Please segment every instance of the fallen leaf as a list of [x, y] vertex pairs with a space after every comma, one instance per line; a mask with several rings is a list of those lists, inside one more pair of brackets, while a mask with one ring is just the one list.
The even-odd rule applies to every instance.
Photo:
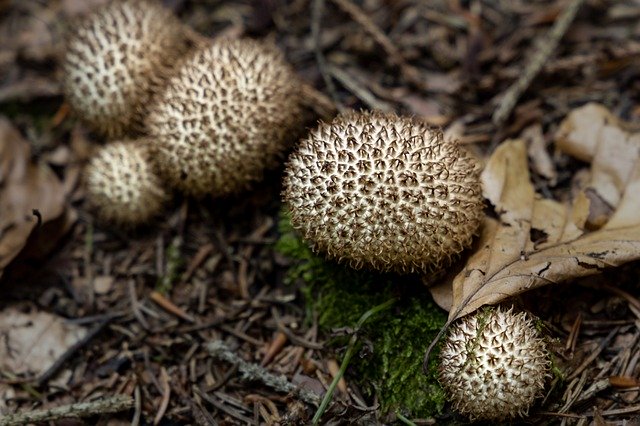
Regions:
[[[498, 303], [508, 298], [541, 286], [601, 272], [604, 268], [617, 266], [640, 258], [640, 196], [640, 151], [628, 155], [626, 161], [632, 165], [621, 191], [620, 198], [612, 215], [600, 229], [590, 232], [584, 225], [591, 202], [581, 195], [570, 205], [543, 198], [535, 192], [528, 171], [526, 145], [522, 139], [505, 141], [491, 156], [482, 175], [484, 195], [493, 205], [499, 220], [486, 218], [477, 249], [468, 260], [462, 272], [455, 277], [452, 284], [452, 300], [449, 318], [450, 322], [485, 305]], [[600, 144], [613, 143], [609, 136], [598, 140], [591, 158], [594, 165], [621, 161], [607, 154]], [[604, 132], [619, 138], [630, 139], [621, 133]], [[440, 287], [439, 300], [446, 300]]]
[[[73, 220], [73, 216], [68, 214], [66, 203], [66, 194], [59, 179], [47, 165], [32, 163], [30, 146], [6, 118], [0, 116], [0, 277], [7, 266], [25, 247], [31, 237], [36, 246], [38, 241], [43, 239], [51, 246], [62, 233], [55, 232], [42, 236], [42, 232], [33, 232], [43, 230], [48, 223], [60, 219], [63, 223], [56, 223], [57, 230], [65, 231]], [[40, 251], [40, 247], [31, 247], [31, 250]]]
[[537, 173], [549, 180], [551, 185], [555, 186], [557, 179], [557, 173], [552, 160], [547, 150], [541, 124], [538, 123], [525, 128], [522, 132], [520, 136], [528, 142], [528, 154], [532, 162], [532, 166]]
[[597, 147], [601, 129], [608, 125], [619, 126], [620, 120], [616, 117], [607, 109], [603, 106], [595, 103], [589, 103], [572, 111], [560, 125], [556, 135], [556, 147], [568, 154], [583, 161], [587, 162], [591, 161], [595, 153]]
[[7, 372], [14, 376], [36, 376], [41, 374], [51, 367], [56, 360], [68, 349], [85, 336], [87, 330], [83, 327], [65, 322], [64, 318], [44, 312], [37, 311], [25, 312], [14, 307], [8, 307], [0, 312], [0, 337], [2, 341], [0, 348], [0, 372]]
[[590, 179], [585, 188], [585, 194], [591, 199], [592, 208], [599, 210], [593, 213], [590, 222], [592, 228], [596, 228], [604, 224], [619, 204], [624, 191], [635, 167], [635, 162], [640, 154], [640, 134], [628, 132], [624, 129], [625, 124], [603, 106], [591, 103], [572, 111], [569, 115], [561, 124], [556, 136], [557, 141], [556, 146], [562, 151], [582, 160], [591, 162], [591, 168]]

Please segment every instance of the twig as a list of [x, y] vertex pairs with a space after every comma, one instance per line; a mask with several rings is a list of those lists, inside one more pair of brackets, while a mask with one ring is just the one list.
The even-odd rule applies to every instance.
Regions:
[[312, 420], [312, 425], [317, 425], [331, 400], [336, 387], [346, 371], [350, 361], [356, 350], [356, 345], [358, 338], [358, 331], [370, 317], [392, 306], [397, 300], [395, 297], [385, 302], [372, 308], [364, 313], [358, 321], [355, 328], [355, 331], [352, 335], [349, 341], [348, 347], [339, 370], [332, 381], [321, 403]]
[[0, 418], [0, 426], [9, 426], [29, 424], [61, 419], [66, 418], [79, 418], [102, 414], [114, 413], [128, 410], [133, 407], [134, 402], [130, 396], [124, 395], [118, 395], [113, 397], [87, 402], [77, 403], [44, 410], [36, 410], [28, 412], [7, 415]]
[[151, 300], [161, 307], [163, 309], [169, 313], [191, 323], [195, 322], [194, 318], [179, 307], [174, 304], [173, 302], [157, 291], [152, 291], [149, 296]]
[[140, 309], [140, 304], [137, 298], [135, 281], [133, 279], [129, 279], [128, 284], [130, 303], [131, 308], [134, 316], [145, 330], [149, 330], [150, 326], [144, 317]]
[[142, 402], [140, 386], [136, 384], [134, 391], [135, 403], [134, 408], [134, 415], [131, 421], [131, 426], [139, 426], [141, 417], [142, 409]]
[[557, 47], [559, 42], [566, 32], [577, 13], [584, 0], [572, 0], [556, 21], [553, 26], [541, 41], [537, 50], [525, 68], [519, 79], [511, 85], [502, 97], [500, 104], [492, 116], [492, 121], [496, 126], [500, 126], [507, 119], [520, 97], [529, 86], [533, 80], [540, 71], [551, 54]]
[[280, 392], [294, 394], [307, 403], [314, 405], [318, 405], [320, 401], [319, 395], [307, 390], [299, 388], [292, 384], [282, 375], [275, 375], [257, 364], [246, 362], [235, 353], [222, 341], [215, 341], [208, 344], [207, 348], [210, 354], [215, 358], [236, 365], [242, 374], [242, 379], [259, 381], [271, 388]]
[[620, 327], [616, 327], [600, 342], [598, 346], [583, 362], [580, 366], [575, 369], [572, 373], [568, 375], [567, 380], [571, 380], [575, 378], [583, 372], [587, 368], [589, 364], [595, 360], [602, 351], [608, 346], [611, 341], [616, 335], [620, 331]]
[[162, 386], [162, 397], [161, 402], [153, 422], [154, 425], [158, 425], [165, 413], [168, 407], [171, 392], [171, 388], [169, 384], [169, 377], [164, 367], [161, 367], [160, 373], [160, 378]]
[[328, 72], [342, 84], [346, 88], [371, 108], [386, 112], [393, 111], [393, 107], [388, 103], [378, 99], [362, 84], [357, 81], [346, 72], [339, 68], [334, 66], [329, 66]]
[[325, 83], [327, 89], [337, 109], [341, 112], [345, 110], [345, 107], [340, 100], [337, 94], [336, 88], [327, 70], [327, 64], [322, 52], [320, 36], [320, 25], [322, 18], [324, 7], [324, 0], [313, 0], [311, 14], [311, 32], [316, 60], [319, 71]]
[[252, 419], [243, 415], [233, 408], [228, 406], [222, 402], [216, 399], [194, 386], [193, 389], [194, 393], [199, 397], [203, 399], [211, 404], [219, 410], [227, 414], [236, 419], [242, 421], [244, 424], [255, 425], [259, 424]]
[[332, 0], [335, 4], [352, 17], [354, 21], [361, 25], [364, 30], [380, 45], [389, 57], [391, 63], [398, 67], [403, 77], [409, 82], [413, 84], [420, 89], [426, 89], [427, 86], [421, 77], [419, 71], [414, 67], [407, 63], [400, 51], [394, 44], [372, 20], [367, 15], [360, 7], [348, 0]]

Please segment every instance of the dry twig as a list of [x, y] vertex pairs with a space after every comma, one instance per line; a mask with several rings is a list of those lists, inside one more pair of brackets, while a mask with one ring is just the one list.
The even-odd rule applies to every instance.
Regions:
[[7, 415], [0, 418], [0, 426], [10, 426], [64, 419], [65, 418], [79, 418], [102, 414], [114, 413], [128, 410], [133, 407], [133, 400], [130, 396], [124, 395], [119, 395], [112, 397], [89, 402], [76, 403], [44, 410], [37, 410], [15, 414]]
[[409, 82], [413, 84], [420, 89], [426, 89], [426, 85], [417, 68], [407, 63], [400, 51], [395, 45], [371, 19], [366, 14], [363, 10], [349, 0], [333, 0], [334, 3], [353, 18], [384, 50], [389, 57], [390, 62], [394, 65], [398, 67], [403, 77]]
[[501, 102], [491, 118], [495, 125], [499, 126], [507, 119], [520, 97], [529, 86], [533, 80], [540, 71], [550, 56], [557, 47], [559, 42], [566, 32], [577, 13], [584, 0], [573, 0], [558, 18], [551, 29], [540, 42], [539, 47], [517, 81], [511, 85], [501, 98]]
[[208, 344], [207, 348], [210, 354], [215, 358], [238, 366], [244, 380], [253, 380], [258, 381], [275, 390], [281, 392], [294, 394], [307, 403], [318, 406], [320, 400], [320, 396], [308, 390], [301, 389], [292, 384], [283, 376], [275, 375], [264, 368], [256, 364], [246, 362], [236, 354], [222, 341], [215, 341]]

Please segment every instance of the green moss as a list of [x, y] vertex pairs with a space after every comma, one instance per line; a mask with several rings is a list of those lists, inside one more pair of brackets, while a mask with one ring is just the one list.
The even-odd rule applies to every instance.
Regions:
[[[436, 379], [436, 356], [432, 356], [428, 376], [422, 373], [422, 363], [425, 349], [446, 321], [446, 315], [435, 306], [423, 285], [416, 280], [391, 274], [379, 274], [368, 271], [356, 271], [348, 267], [325, 260], [313, 254], [306, 244], [298, 238], [291, 227], [287, 215], [283, 214], [280, 225], [281, 235], [276, 245], [278, 252], [294, 260], [289, 269], [287, 282], [299, 284], [306, 301], [308, 318], [312, 318], [312, 313], [316, 311], [321, 329], [328, 334], [332, 330], [353, 327], [364, 312], [394, 297], [399, 299], [395, 306], [371, 318], [360, 332], [361, 355], [353, 358], [350, 368], [353, 378], [369, 396], [377, 395], [383, 413], [399, 412], [409, 417], [428, 417], [440, 413], [444, 404], [444, 395]], [[346, 340], [343, 336], [330, 340], [335, 349], [343, 346]]]

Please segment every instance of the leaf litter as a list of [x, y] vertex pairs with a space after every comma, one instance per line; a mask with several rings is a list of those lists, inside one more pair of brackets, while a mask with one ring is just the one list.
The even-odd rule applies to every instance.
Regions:
[[[123, 236], [109, 227], [94, 226], [86, 212], [61, 249], [46, 257], [44, 278], [29, 277], [42, 287], [35, 289], [24, 283], [25, 295], [4, 284], [0, 304], [11, 306], [16, 298], [32, 300], [40, 308], [88, 325], [115, 311], [120, 313], [97, 339], [89, 336], [64, 366], [74, 371], [70, 380], [44, 380], [34, 395], [25, 384], [0, 385], [0, 410], [2, 414], [55, 406], [120, 392], [137, 398], [132, 420], [149, 423], [155, 419], [179, 424], [258, 423], [308, 424], [312, 411], [297, 399], [270, 391], [258, 383], [242, 383], [227, 363], [213, 362], [202, 343], [223, 340], [243, 359], [258, 364], [281, 330], [288, 330], [288, 340], [267, 368], [297, 383], [311, 383], [319, 395], [331, 379], [327, 361], [341, 355], [326, 349], [330, 335], [319, 331], [313, 315], [306, 321], [299, 287], [282, 284], [281, 276], [292, 261], [276, 254], [268, 243], [280, 237], [274, 227], [255, 235], [265, 221], [279, 216], [276, 176], [257, 191], [222, 203], [185, 203], [149, 234]], [[519, 135], [528, 141], [535, 188], [548, 199], [555, 194], [560, 203], [572, 193], [571, 220], [583, 234], [603, 228], [615, 210], [589, 185], [593, 177], [584, 169], [574, 176], [575, 160], [553, 152], [551, 165], [544, 151], [557, 124], [574, 106], [597, 100], [632, 122], [639, 120], [635, 60], [640, 52], [637, 5], [631, 0], [587, 2], [556, 52], [543, 67], [503, 128], [489, 121], [498, 98], [520, 76], [535, 46], [568, 2], [557, 0], [537, 2], [420, 2], [350, 1], [398, 48], [405, 61], [418, 71], [427, 88], [413, 87], [389, 57], [379, 54], [381, 45], [335, 2], [308, 1], [282, 2], [201, 2], [173, 0], [162, 2], [176, 11], [184, 22], [206, 35], [224, 34], [275, 37], [302, 78], [349, 109], [384, 104], [402, 113], [414, 114], [438, 126], [459, 125], [451, 131], [476, 153], [486, 152], [486, 145]], [[611, 270], [601, 277], [584, 278], [575, 286], [543, 286], [522, 300], [535, 300], [535, 312], [565, 347], [558, 360], [577, 366], [575, 378], [564, 381], [560, 395], [554, 394], [542, 406], [555, 413], [534, 412], [528, 421], [546, 424], [587, 422], [592, 418], [621, 424], [638, 413], [637, 391], [602, 390], [601, 384], [609, 376], [631, 383], [638, 377], [640, 331], [635, 322], [640, 315], [636, 307], [638, 264]], [[73, 189], [68, 174], [80, 170], [86, 156], [85, 129], [73, 121], [60, 95], [56, 63], [61, 52], [60, 34], [68, 17], [79, 18], [101, 1], [55, 0], [0, 3], [0, 38], [7, 41], [0, 48], [0, 108], [34, 145], [31, 156], [51, 165], [64, 176], [65, 192]], [[363, 397], [363, 380], [351, 367], [345, 376], [349, 393], [338, 398], [336, 409], [322, 418], [328, 422], [392, 423], [395, 419], [381, 417], [377, 399]], [[170, 268], [173, 239], [184, 239], [180, 252], [189, 273], [163, 296], [197, 320], [192, 326], [164, 310], [152, 300], [154, 286]], [[412, 419], [417, 424], [439, 424], [457, 420], [447, 409], [426, 419]], [[532, 224], [529, 239], [539, 245], [545, 242], [544, 224]], [[613, 278], [626, 293], [603, 290], [601, 281]], [[423, 345], [397, 338], [393, 343], [421, 353]], [[308, 11], [325, 2], [323, 19], [315, 21]], [[310, 24], [320, 26], [317, 48], [309, 36]], [[83, 192], [79, 188], [70, 198], [82, 209]], [[315, 60], [322, 51], [329, 65], [323, 70]], [[60, 148], [71, 149], [72, 161], [66, 160]], [[335, 80], [335, 88], [324, 85], [324, 77]], [[566, 192], [567, 180], [573, 176], [574, 186]], [[620, 122], [620, 128], [631, 132], [633, 126]], [[123, 414], [120, 421], [130, 422], [132, 413]], [[42, 118], [54, 126], [40, 129]], [[398, 286], [415, 284], [401, 279]], [[165, 375], [171, 376], [169, 393]], [[3, 284], [11, 279], [7, 270]]]

